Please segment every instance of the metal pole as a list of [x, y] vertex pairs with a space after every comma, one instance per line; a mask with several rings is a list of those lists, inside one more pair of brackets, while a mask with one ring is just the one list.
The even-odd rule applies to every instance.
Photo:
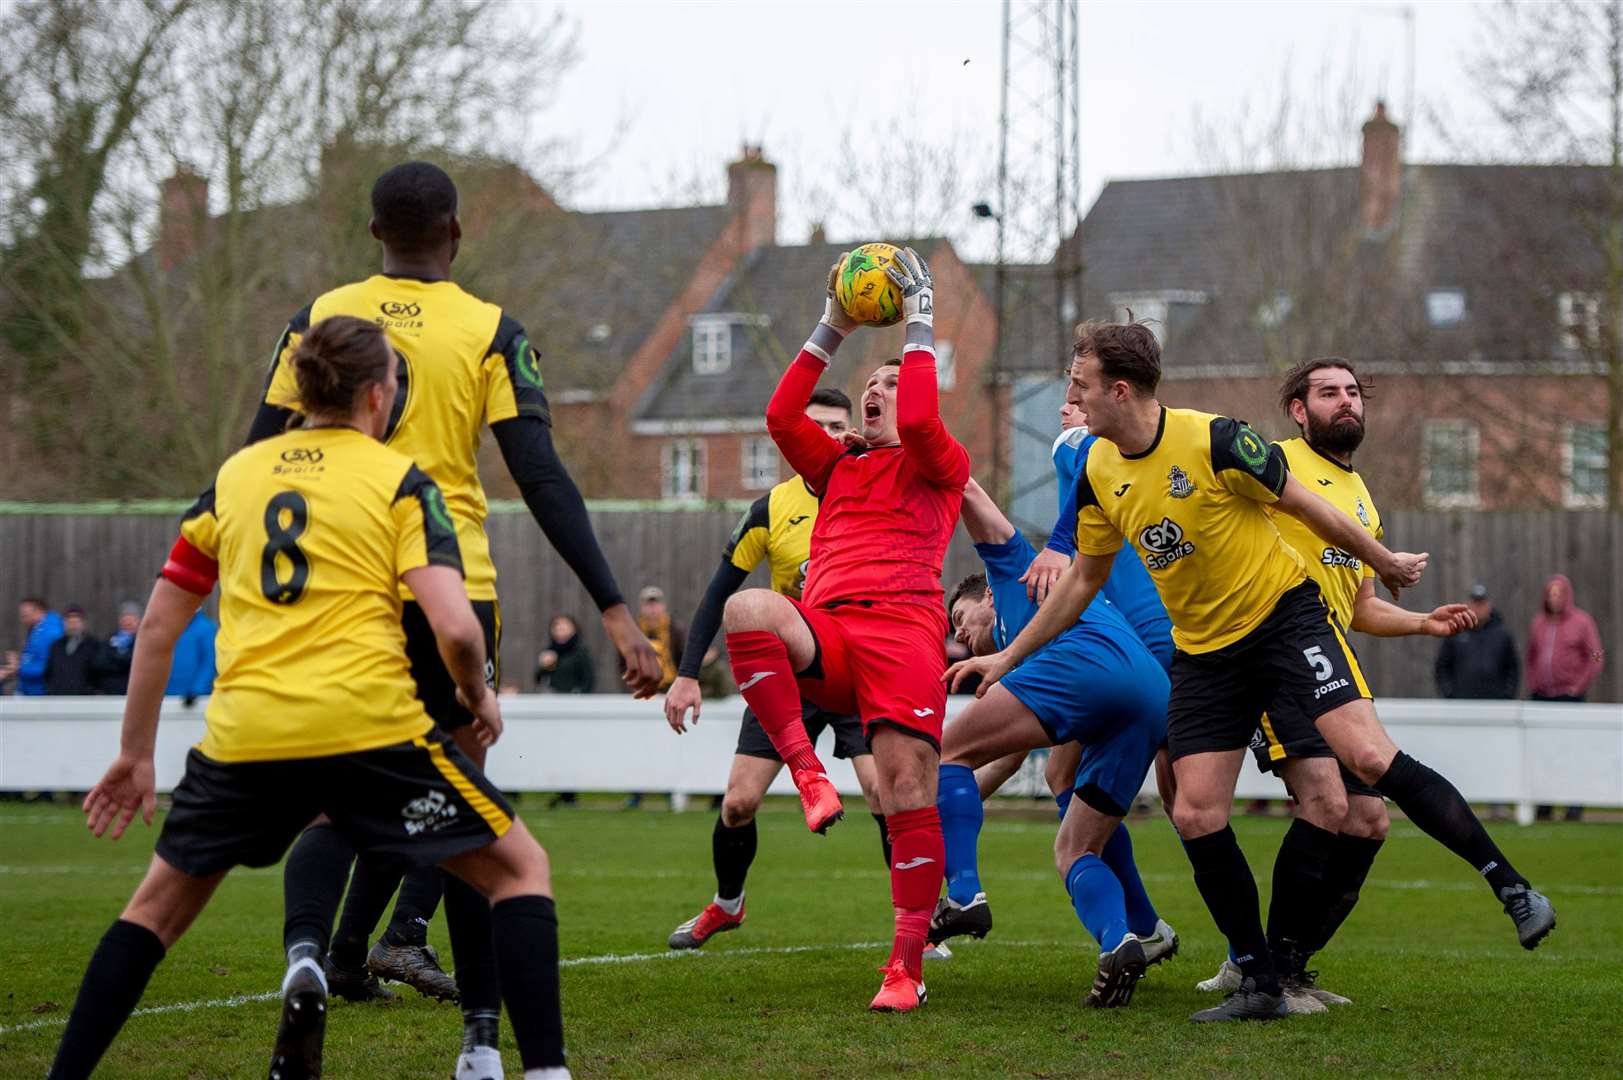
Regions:
[[1006, 222], [1011, 209], [1008, 187], [1008, 168], [1010, 60], [1010, 41], [1012, 30], [1012, 0], [1003, 0], [1002, 75], [999, 128], [1000, 138], [997, 191], [995, 274], [996, 336], [990, 386], [994, 419], [992, 435], [992, 470], [993, 498], [1001, 501], [1004, 491], [1005, 458], [1003, 445], [1006, 425], [1013, 418], [1005, 416], [1003, 391], [1007, 330], [1007, 289]]

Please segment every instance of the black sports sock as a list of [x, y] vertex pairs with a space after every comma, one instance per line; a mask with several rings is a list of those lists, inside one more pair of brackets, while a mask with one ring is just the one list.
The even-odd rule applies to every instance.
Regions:
[[1329, 899], [1324, 923], [1306, 943], [1309, 952], [1317, 952], [1325, 947], [1353, 910], [1359, 898], [1361, 888], [1384, 841], [1380, 839], [1343, 834], [1337, 836], [1326, 871], [1325, 888]]
[[712, 844], [713, 863], [717, 882], [717, 896], [724, 900], [732, 900], [742, 895], [745, 879], [757, 851], [757, 827], [753, 819], [741, 826], [730, 828], [718, 817], [713, 833]]
[[438, 907], [443, 889], [444, 876], [432, 866], [409, 871], [404, 877], [391, 919], [383, 937], [389, 945], [426, 945], [428, 925]]
[[550, 898], [533, 895], [510, 898], [491, 907], [492, 930], [498, 955], [511, 961], [499, 964], [501, 988], [524, 1070], [562, 1066], [565, 1058], [560, 991], [558, 929], [554, 901]]
[[304, 830], [288, 855], [284, 870], [284, 948], [290, 948], [299, 941], [313, 941], [323, 954], [328, 950], [334, 920], [355, 853], [352, 845], [331, 824], [319, 824]]
[[1280, 965], [1287, 964], [1284, 954], [1288, 951], [1294, 959], [1305, 960], [1305, 944], [1324, 924], [1330, 897], [1326, 889], [1327, 866], [1336, 842], [1336, 834], [1296, 817], [1286, 833], [1275, 861], [1266, 937]]
[[1279, 988], [1263, 929], [1256, 886], [1248, 864], [1231, 827], [1225, 826], [1222, 830], [1182, 842], [1194, 870], [1195, 882], [1218, 928], [1228, 942], [1244, 975], [1255, 978], [1258, 990], [1278, 994]]
[[1461, 794], [1447, 779], [1399, 750], [1386, 772], [1373, 786], [1391, 800], [1421, 829], [1471, 865], [1486, 879], [1496, 897], [1503, 888], [1529, 884], [1505, 859]]
[[166, 952], [157, 935], [147, 928], [122, 919], [114, 922], [104, 935], [89, 962], [49, 1076], [50, 1080], [77, 1080], [89, 1076], [140, 999], [151, 976]]
[[[492, 1017], [499, 1018], [502, 995], [492, 934], [491, 907], [479, 892], [456, 876], [446, 873], [444, 879], [444, 902], [446, 925], [451, 941], [455, 974], [467, 1034], [477, 1028], [483, 1045], [494, 1046], [495, 1024], [490, 1022]], [[482, 1041], [487, 1030], [491, 1039], [488, 1043]]]
[[363, 855], [356, 861], [331, 948], [334, 965], [353, 970], [364, 964], [371, 936], [401, 881], [405, 869], [403, 865], [378, 861]]
[[882, 814], [875, 813], [871, 815], [876, 822], [879, 831], [885, 866], [888, 873], [892, 863], [892, 849], [886, 816]]

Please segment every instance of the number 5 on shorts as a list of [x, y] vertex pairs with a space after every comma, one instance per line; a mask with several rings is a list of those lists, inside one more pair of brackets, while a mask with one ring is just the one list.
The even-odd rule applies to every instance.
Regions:
[[1333, 665], [1331, 660], [1323, 654], [1322, 646], [1314, 646], [1303, 650], [1303, 655], [1313, 668], [1318, 681], [1323, 682], [1329, 679], [1333, 672]]

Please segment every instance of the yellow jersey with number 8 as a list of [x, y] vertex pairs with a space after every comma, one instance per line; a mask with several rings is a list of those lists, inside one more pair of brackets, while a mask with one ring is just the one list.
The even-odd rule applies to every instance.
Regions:
[[416, 695], [405, 652], [400, 582], [403, 572], [433, 564], [462, 569], [456, 530], [438, 487], [411, 460], [351, 427], [296, 429], [245, 448], [223, 463], [214, 485], [188, 512], [181, 526], [182, 538], [218, 565], [220, 628], [216, 643], [218, 673], [206, 713], [207, 730], [199, 750], [216, 761], [231, 762], [308, 758], [372, 749], [420, 736], [433, 726]]

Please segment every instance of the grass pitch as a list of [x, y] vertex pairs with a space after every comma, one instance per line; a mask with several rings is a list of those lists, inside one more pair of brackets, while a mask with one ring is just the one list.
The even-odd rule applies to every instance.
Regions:
[[[696, 953], [670, 954], [665, 937], [710, 898], [710, 813], [541, 811], [533, 797], [519, 808], [552, 854], [563, 936], [565, 1010], [572, 1066], [578, 1076], [841, 1076], [922, 1075], [1129, 1076], [1618, 1075], [1618, 1012], [1623, 993], [1623, 824], [1496, 825], [1505, 852], [1557, 904], [1560, 926], [1536, 953], [1525, 954], [1487, 888], [1468, 868], [1405, 822], [1396, 822], [1359, 907], [1330, 950], [1315, 960], [1323, 985], [1353, 997], [1355, 1005], [1270, 1025], [1189, 1025], [1186, 1015], [1213, 1000], [1191, 986], [1214, 971], [1224, 953], [1169, 825], [1157, 816], [1132, 821], [1140, 866], [1160, 910], [1184, 939], [1181, 955], [1149, 974], [1128, 1009], [1099, 1012], [1081, 1008], [1097, 957], [1051, 868], [1052, 823], [1041, 815], [991, 815], [982, 839], [982, 869], [997, 920], [993, 935], [925, 968], [931, 1002], [912, 1016], [867, 1013], [889, 945], [891, 914], [874, 825], [857, 812], [825, 839], [809, 836], [791, 804], [774, 803], [760, 817], [760, 851], [749, 882], [747, 923]], [[136, 826], [122, 842], [92, 841], [72, 808], [0, 803], [0, 946], [5, 980], [0, 1003], [0, 1076], [44, 1075], [91, 949], [139, 879], [157, 832]], [[263, 1077], [279, 1008], [281, 871], [235, 872], [150, 982], [140, 1014], [126, 1026], [97, 1076], [139, 1078]], [[327, 1074], [333, 1077], [447, 1077], [458, 1045], [458, 1013], [407, 993], [390, 1005], [334, 1005], [328, 1027]], [[1284, 820], [1240, 818], [1235, 825], [1264, 892]], [[520, 1076], [517, 1055], [504, 1029], [508, 1076]], [[449, 957], [441, 923], [432, 938]]]

